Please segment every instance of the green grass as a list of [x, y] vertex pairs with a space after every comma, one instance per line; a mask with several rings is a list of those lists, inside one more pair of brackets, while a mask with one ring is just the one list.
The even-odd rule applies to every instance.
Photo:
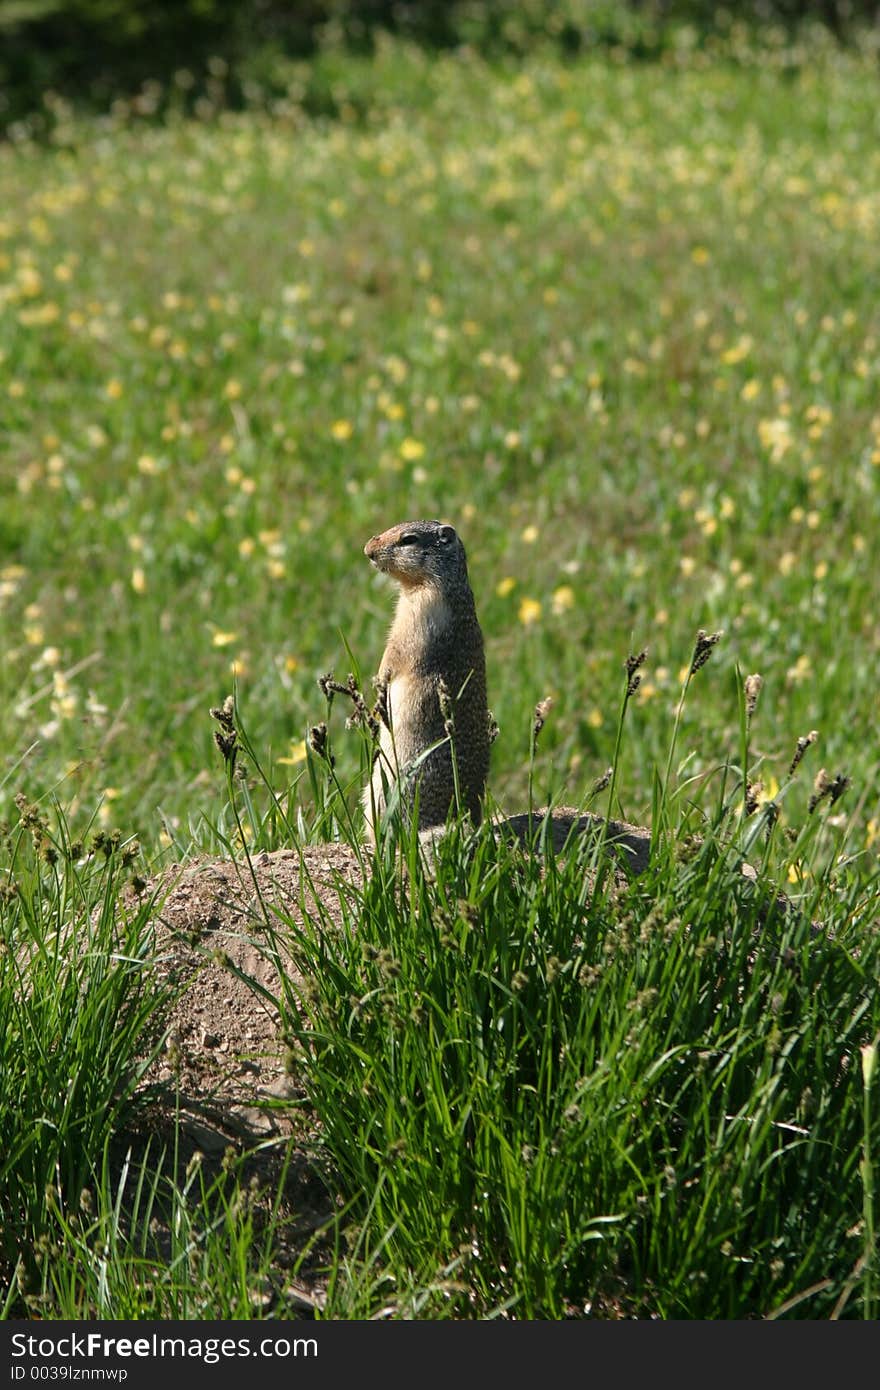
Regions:
[[[8, 825], [0, 865], [3, 1304], [56, 1316], [284, 1316], [259, 1290], [276, 1285], [285, 1175], [254, 1204], [244, 1155], [216, 1174], [186, 1169], [172, 1130], [138, 1147], [137, 1062], [156, 1044], [148, 901], [113, 925], [122, 884], [176, 856], [353, 834], [365, 748], [332, 709], [333, 778], [302, 742], [324, 711], [315, 678], [356, 668], [366, 688], [392, 605], [360, 552], [368, 536], [407, 516], [443, 516], [462, 531], [486, 639], [491, 703], [502, 730], [493, 750], [492, 794], [506, 812], [554, 798], [577, 803], [610, 764], [614, 781], [593, 808], [655, 826], [658, 852], [650, 875], [624, 888], [603, 868], [590, 894], [583, 855], [540, 868], [481, 833], [471, 847], [453, 834], [428, 880], [405, 841], [345, 905], [349, 931], [305, 931], [299, 948], [316, 967], [306, 1030], [283, 1001], [316, 1126], [315, 1160], [345, 1214], [298, 1258], [329, 1262], [327, 1315], [560, 1316], [569, 1311], [699, 1317], [876, 1313], [873, 1194], [879, 1101], [858, 1059], [878, 1036], [878, 551], [880, 544], [880, 320], [876, 250], [880, 213], [875, 71], [860, 55], [829, 49], [786, 69], [777, 50], [644, 67], [586, 58], [568, 66], [539, 54], [509, 71], [383, 44], [372, 62], [333, 53], [291, 72], [289, 92], [266, 108], [151, 124], [121, 112], [99, 121], [58, 112], [53, 141], [0, 146], [0, 816]], [[208, 717], [236, 682], [249, 780], [223, 783]], [[818, 770], [852, 779], [844, 798], [807, 810]], [[697, 629], [724, 633], [705, 673], [687, 676]], [[646, 646], [642, 678], [619, 718], [623, 660]], [[547, 694], [555, 704], [530, 758], [533, 705]], [[740, 690], [746, 671], [765, 680], [751, 721]], [[158, 1210], [177, 1243], [157, 1253], [149, 1226]], [[308, 116], [315, 89], [330, 91], [335, 119]], [[790, 778], [798, 737], [820, 734]], [[757, 888], [738, 871], [742, 854], [761, 871]], [[759, 810], [742, 814], [746, 780]]]
[[[511, 1306], [520, 1317], [620, 1311], [676, 1317], [726, 1318], [763, 1313], [820, 1281], [825, 1287], [807, 1310], [814, 1317], [831, 1311], [863, 1247], [853, 1232], [860, 1210], [859, 1156], [863, 1133], [859, 1081], [839, 1070], [872, 1013], [870, 973], [877, 957], [855, 965], [844, 942], [812, 941], [806, 921], [756, 927], [757, 905], [732, 868], [703, 863], [652, 880], [630, 894], [587, 896], [581, 862], [540, 873], [499, 858], [483, 841], [473, 863], [468, 899], [455, 899], [462, 877], [445, 863], [438, 884], [392, 914], [380, 880], [357, 905], [357, 929], [341, 945], [323, 935], [306, 950], [318, 983], [300, 1060], [345, 1191], [359, 1192], [373, 1229], [389, 1229], [393, 1265], [422, 1280], [443, 1268], [456, 1271], [434, 1306], [459, 1315]], [[841, 1202], [829, 1202], [828, 1171], [839, 1176]]]
[[[793, 1312], [820, 1317], [871, 1308], [874, 1256], [871, 1136], [877, 1125], [866, 1044], [880, 1025], [876, 915], [880, 880], [846, 861], [834, 816], [815, 809], [798, 835], [781, 832], [772, 808], [743, 818], [741, 773], [733, 766], [720, 770], [696, 800], [687, 784], [658, 794], [659, 819], [672, 829], [646, 876], [623, 882], [596, 846], [542, 859], [499, 845], [485, 825], [475, 837], [448, 836], [426, 876], [416, 841], [406, 836], [379, 851], [364, 891], [346, 896], [343, 932], [321, 915], [303, 933], [287, 922], [307, 967], [307, 987], [288, 990], [287, 1027], [327, 1150], [372, 1239], [382, 1232], [401, 1294], [386, 1297], [402, 1315], [412, 1311], [411, 1283], [431, 1291], [430, 1316], [573, 1315], [727, 1318]], [[794, 868], [815, 886], [796, 905], [782, 890]], [[758, 876], [741, 872], [745, 851], [759, 867]], [[751, 733], [743, 701], [744, 747]]]

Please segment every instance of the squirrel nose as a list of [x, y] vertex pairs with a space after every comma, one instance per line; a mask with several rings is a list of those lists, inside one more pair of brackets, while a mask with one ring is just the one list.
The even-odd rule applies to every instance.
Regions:
[[374, 536], [369, 539], [364, 548], [364, 553], [368, 558], [372, 559], [379, 548], [380, 537]]

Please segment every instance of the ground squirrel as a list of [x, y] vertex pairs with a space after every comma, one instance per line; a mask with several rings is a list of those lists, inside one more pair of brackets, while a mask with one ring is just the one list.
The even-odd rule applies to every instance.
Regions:
[[[399, 599], [378, 674], [380, 740], [371, 780], [363, 795], [368, 835], [375, 840], [375, 827], [385, 806], [385, 788], [399, 780], [403, 804], [412, 806], [417, 786], [419, 831], [443, 824], [455, 800], [455, 780], [447, 725], [451, 718], [461, 807], [479, 824], [489, 764], [489, 737], [484, 647], [468, 576], [465, 550], [454, 528], [437, 521], [420, 520], [397, 525], [370, 539], [363, 550], [376, 568], [392, 577], [400, 587]], [[439, 743], [422, 761], [420, 755]]]

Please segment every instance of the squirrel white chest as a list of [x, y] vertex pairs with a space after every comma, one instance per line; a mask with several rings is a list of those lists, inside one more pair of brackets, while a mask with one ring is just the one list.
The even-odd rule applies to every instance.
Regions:
[[403, 744], [408, 743], [407, 730], [408, 705], [411, 698], [410, 693], [411, 678], [403, 673], [392, 678], [386, 692], [388, 723], [383, 722], [380, 731], [380, 750], [391, 762], [395, 762], [395, 749], [398, 759], [404, 756]]
[[410, 695], [411, 678], [404, 673], [393, 678], [388, 688], [387, 697], [388, 716], [392, 731], [402, 728], [406, 719], [407, 706]]
[[446, 599], [432, 587], [426, 586], [401, 593], [382, 666], [387, 674], [386, 708], [389, 728], [383, 723], [380, 734], [380, 750], [391, 765], [403, 765], [433, 741], [432, 732], [421, 727], [426, 716], [425, 687], [431, 676], [443, 674], [434, 655], [434, 647], [454, 618]]
[[398, 649], [409, 652], [412, 660], [417, 653], [423, 655], [454, 620], [454, 615], [445, 597], [433, 587], [423, 586], [401, 592], [390, 637]]

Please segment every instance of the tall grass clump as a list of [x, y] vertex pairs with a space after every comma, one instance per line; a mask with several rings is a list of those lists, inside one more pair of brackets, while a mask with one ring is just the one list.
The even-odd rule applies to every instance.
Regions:
[[[859, 1051], [877, 1034], [880, 882], [841, 853], [840, 834], [816, 800], [805, 831], [780, 826], [777, 803], [757, 804], [754, 778], [727, 764], [697, 786], [678, 778], [672, 749], [657, 793], [661, 826], [648, 872], [631, 878], [599, 836], [543, 856], [508, 842], [488, 823], [475, 832], [454, 822], [424, 864], [417, 835], [403, 827], [387, 831], [362, 888], [341, 894], [342, 930], [319, 909], [305, 931], [294, 931], [308, 983], [289, 990], [286, 1025], [292, 1042], [291, 1064], [301, 1075], [353, 1222], [350, 1238], [357, 1248], [381, 1248], [390, 1275], [381, 1297], [400, 1315], [412, 1315], [411, 1288], [430, 1289], [427, 1315], [546, 1317], [590, 1314], [706, 1318], [852, 1315], [872, 1307], [871, 1161], [880, 1122], [860, 1084]], [[758, 689], [752, 677], [739, 691], [750, 722]], [[746, 835], [761, 867], [743, 862]], [[688, 815], [677, 804], [688, 786]], [[743, 784], [754, 794], [744, 813]]]
[[[251, 1153], [228, 1149], [220, 1161], [209, 1161], [186, 1134], [178, 1083], [143, 1085], [164, 1036], [171, 988], [161, 979], [153, 923], [158, 910], [156, 896], [139, 877], [139, 845], [100, 830], [74, 842], [60, 809], [49, 816], [22, 796], [17, 799], [18, 823], [4, 832], [0, 874], [0, 1113], [0, 1315], [74, 1319], [260, 1317], [277, 1299], [279, 1281], [268, 1276], [276, 1262], [288, 1164], [283, 1161], [260, 1176]], [[173, 1044], [165, 1054], [174, 1069], [178, 1055]]]
[[220, 1163], [208, 1163], [200, 1150], [191, 1151], [187, 1160], [180, 1146], [180, 1128], [175, 1126], [169, 1144], [150, 1142], [131, 1145], [122, 1153], [105, 1152], [94, 1189], [87, 1189], [77, 1208], [59, 1213], [52, 1239], [61, 1258], [46, 1259], [40, 1266], [41, 1305], [63, 1318], [196, 1319], [222, 1317], [243, 1320], [261, 1316], [277, 1294], [277, 1280], [270, 1282], [269, 1271], [277, 1254], [279, 1205], [287, 1169], [268, 1192], [246, 1160], [229, 1146]]
[[107, 1144], [126, 1111], [149, 1055], [150, 1025], [161, 991], [147, 965], [151, 939], [149, 898], [137, 895], [144, 885], [135, 877], [129, 909], [122, 908], [120, 895], [138, 857], [138, 845], [98, 830], [87, 846], [72, 839], [61, 811], [48, 816], [22, 796], [17, 799], [18, 824], [4, 829], [0, 851], [0, 1134], [0, 1283], [26, 1296], [40, 1284], [39, 1268], [51, 1253], [58, 1214], [77, 1209], [99, 1175]]

